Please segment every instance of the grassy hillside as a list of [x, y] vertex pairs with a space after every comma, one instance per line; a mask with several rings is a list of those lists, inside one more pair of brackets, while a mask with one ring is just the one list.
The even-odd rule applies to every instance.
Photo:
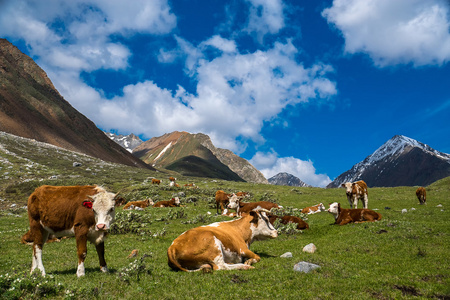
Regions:
[[[78, 156], [70, 152], [34, 148], [35, 158], [28, 152], [31, 146], [25, 143], [0, 140], [0, 197], [3, 208], [0, 212], [0, 294], [3, 299], [39, 298], [44, 296], [61, 299], [276, 299], [450, 299], [450, 177], [427, 186], [428, 205], [420, 206], [415, 196], [415, 187], [377, 188], [369, 189], [369, 208], [378, 210], [384, 216], [380, 222], [335, 226], [331, 215], [325, 212], [308, 216], [309, 230], [294, 234], [281, 233], [277, 239], [253, 243], [250, 249], [261, 256], [261, 262], [254, 265], [256, 269], [245, 271], [220, 271], [209, 273], [188, 273], [172, 271], [167, 264], [167, 249], [175, 238], [188, 229], [229, 218], [216, 216], [213, 197], [216, 190], [222, 189], [228, 192], [247, 191], [251, 193], [251, 201], [263, 200], [274, 201], [286, 207], [300, 208], [322, 202], [327, 206], [329, 202], [339, 201], [346, 209], [348, 205], [344, 189], [297, 188], [179, 176], [179, 185], [194, 181], [198, 189], [170, 188], [166, 179], [167, 174], [103, 163], [85, 156]], [[146, 199], [166, 200], [175, 195], [180, 195], [183, 208], [149, 208], [144, 211], [117, 211], [114, 231], [106, 241], [106, 258], [110, 271], [107, 275], [100, 272], [94, 246], [89, 245], [86, 263], [86, 277], [76, 278], [77, 261], [75, 243], [73, 238], [45, 245], [43, 255], [44, 265], [48, 274], [45, 278], [28, 276], [31, 265], [31, 246], [20, 244], [20, 238], [28, 229], [26, 210], [20, 207], [26, 203], [26, 198], [35, 187], [45, 183], [57, 185], [95, 183], [105, 185], [110, 191], [119, 192], [129, 201]], [[293, 266], [301, 260], [317, 264], [322, 268], [306, 274], [293, 271]], [[315, 254], [302, 253], [302, 247], [312, 242], [318, 247]], [[151, 176], [163, 179], [163, 184], [155, 187], [146, 179]], [[138, 257], [127, 258], [133, 249], [139, 249]], [[293, 258], [280, 258], [286, 252], [292, 252]], [[82, 167], [72, 167], [75, 159], [82, 163]], [[55, 174], [58, 179], [48, 179]], [[39, 152], [46, 154], [38, 157]]]

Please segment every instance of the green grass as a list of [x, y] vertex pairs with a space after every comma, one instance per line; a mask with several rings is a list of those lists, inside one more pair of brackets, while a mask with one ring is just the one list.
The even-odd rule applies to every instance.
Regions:
[[[228, 219], [222, 216], [215, 216], [214, 194], [219, 188], [228, 192], [249, 191], [253, 201], [265, 200], [274, 201], [286, 207], [301, 208], [323, 202], [327, 207], [330, 202], [338, 201], [345, 208], [349, 206], [343, 189], [298, 188], [177, 176], [181, 186], [189, 182], [195, 182], [199, 189], [168, 188], [167, 173], [150, 171], [110, 164], [68, 152], [33, 148], [24, 141], [2, 140], [0, 136], [1, 145], [15, 155], [0, 150], [0, 267], [0, 299], [35, 299], [43, 297], [63, 299], [312, 299], [450, 299], [450, 176], [427, 187], [427, 205], [420, 206], [414, 192], [417, 187], [369, 188], [369, 208], [378, 210], [384, 216], [380, 222], [336, 226], [332, 216], [325, 212], [308, 216], [309, 229], [294, 235], [281, 234], [277, 239], [253, 243], [250, 249], [261, 256], [261, 261], [254, 265], [255, 269], [244, 271], [218, 271], [210, 273], [189, 273], [172, 271], [167, 264], [167, 249], [175, 238], [190, 228]], [[129, 212], [117, 211], [118, 222], [128, 222], [133, 233], [111, 234], [106, 241], [106, 258], [110, 272], [106, 274], [100, 272], [94, 246], [88, 245], [86, 264], [86, 277], [76, 278], [77, 258], [74, 238], [44, 245], [43, 260], [47, 274], [45, 278], [28, 276], [31, 265], [31, 246], [20, 244], [20, 238], [29, 229], [26, 209], [10, 207], [13, 203], [22, 208], [33, 189], [43, 184], [64, 185], [97, 183], [103, 185], [113, 192], [118, 192], [129, 201], [146, 199], [165, 200], [180, 192], [184, 192], [186, 197], [181, 197], [184, 207], [168, 209], [154, 208], [133, 212], [140, 216], [125, 217]], [[318, 264], [321, 268], [307, 274], [293, 271], [293, 266], [300, 260]], [[315, 254], [302, 253], [302, 247], [312, 242], [318, 247]], [[146, 180], [149, 176], [167, 180], [160, 186], [154, 186]], [[137, 258], [126, 258], [134, 248], [140, 250]], [[27, 168], [24, 156], [39, 165]], [[82, 168], [72, 168], [72, 161], [83, 162]], [[280, 258], [286, 252], [292, 252], [293, 258]], [[146, 227], [142, 229], [131, 220], [138, 220]], [[48, 179], [56, 174], [59, 179]]]

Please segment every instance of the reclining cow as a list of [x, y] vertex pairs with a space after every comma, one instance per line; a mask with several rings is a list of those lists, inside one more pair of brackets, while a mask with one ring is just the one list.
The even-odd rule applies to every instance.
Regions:
[[286, 225], [289, 223], [292, 223], [297, 224], [296, 229], [301, 230], [309, 229], [309, 225], [302, 219], [298, 217], [286, 215], [281, 217], [271, 214], [269, 216], [269, 221], [271, 222], [272, 226], [278, 218], [279, 219], [281, 224]]
[[340, 186], [346, 188], [346, 193], [350, 206], [350, 208], [357, 208], [358, 199], [360, 199], [361, 200], [363, 204], [363, 208], [367, 209], [368, 207], [368, 191], [367, 184], [362, 180], [353, 183], [349, 182], [344, 183]]
[[150, 199], [145, 199], [147, 200], [137, 201], [132, 201], [127, 203], [123, 208], [125, 210], [129, 210], [138, 208], [143, 209], [144, 209], [151, 205], [154, 205], [154, 202]]
[[335, 202], [331, 204], [328, 210], [329, 214], [330, 213], [334, 216], [335, 220], [335, 224], [340, 225], [344, 225], [350, 223], [357, 223], [368, 222], [379, 221], [383, 217], [379, 213], [369, 209], [343, 209], [340, 207], [340, 203]]
[[87, 240], [95, 245], [99, 259], [101, 272], [108, 272], [104, 254], [104, 239], [114, 219], [115, 214], [114, 199], [116, 195], [107, 191], [103, 188], [98, 186], [40, 186], [30, 196], [28, 200], [28, 213], [30, 225], [30, 229], [29, 233], [33, 240], [33, 249], [31, 273], [37, 268], [41, 271], [42, 276], [45, 276], [45, 270], [42, 261], [42, 254], [43, 246], [49, 235], [62, 236], [75, 235], [78, 259], [77, 277], [85, 275], [84, 261], [87, 254]]
[[312, 214], [317, 213], [322, 211], [326, 211], [326, 209], [322, 202], [318, 204], [313, 206], [307, 207], [302, 209], [302, 213], [307, 214]]
[[246, 203], [241, 201], [243, 197], [242, 196], [240, 197], [235, 194], [231, 194], [233, 195], [229, 198], [229, 202], [227, 208], [231, 209], [235, 209], [238, 216], [241, 216], [247, 214], [256, 209], [265, 209], [270, 211], [270, 209], [275, 208], [282, 208], [278, 204], [266, 201], [252, 202], [250, 202]]
[[180, 206], [180, 199], [177, 197], [175, 197], [170, 200], [164, 201], [159, 201], [154, 204], [153, 207], [176, 207]]
[[260, 257], [256, 254], [249, 250], [250, 244], [254, 241], [278, 237], [277, 231], [269, 221], [265, 211], [252, 211], [247, 215], [236, 220], [215, 223], [205, 226], [196, 227], [185, 232], [175, 239], [167, 251], [169, 265], [172, 269], [189, 272], [203, 270], [220, 270], [247, 269], [254, 268], [250, 265], [260, 261]]

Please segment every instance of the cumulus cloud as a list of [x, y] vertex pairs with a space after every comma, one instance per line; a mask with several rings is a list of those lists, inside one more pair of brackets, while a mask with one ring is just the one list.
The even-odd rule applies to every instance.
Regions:
[[257, 152], [249, 162], [259, 170], [260, 170], [265, 177], [269, 178], [281, 172], [285, 172], [294, 175], [304, 182], [310, 185], [320, 187], [326, 187], [332, 180], [325, 174], [316, 174], [316, 170], [311, 160], [305, 161], [292, 157], [279, 157], [276, 152], [272, 151], [267, 153]]
[[345, 51], [350, 54], [359, 53], [367, 53], [377, 66], [384, 67], [390, 65], [411, 63], [415, 66], [432, 65], [441, 65], [447, 63], [450, 58], [450, 34], [449, 30], [450, 24], [450, 6], [448, 1], [442, 0], [334, 0], [332, 6], [321, 13], [328, 21], [341, 31], [345, 41]]
[[250, 11], [248, 23], [247, 27], [245, 30], [249, 32], [255, 32], [258, 36], [261, 43], [263, 38], [267, 34], [274, 34], [280, 31], [285, 25], [284, 20], [284, 16], [283, 12], [284, 6], [282, 0], [247, 0], [250, 5]]

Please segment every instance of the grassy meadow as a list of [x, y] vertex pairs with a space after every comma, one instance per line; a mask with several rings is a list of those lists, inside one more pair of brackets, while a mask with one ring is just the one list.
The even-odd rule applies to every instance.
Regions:
[[[250, 201], [268, 200], [276, 202], [286, 207], [301, 208], [322, 202], [327, 206], [336, 200], [345, 208], [349, 208], [344, 189], [299, 188], [176, 176], [180, 185], [193, 182], [199, 187], [195, 189], [169, 187], [167, 178], [173, 174], [143, 170], [106, 163], [69, 152], [42, 148], [38, 151], [21, 141], [0, 139], [0, 299], [36, 299], [44, 297], [59, 299], [427, 299], [450, 299], [450, 176], [427, 187], [427, 205], [419, 205], [415, 192], [416, 187], [369, 188], [369, 208], [378, 210], [384, 217], [379, 222], [335, 226], [333, 217], [326, 212], [307, 216], [310, 229], [302, 232], [282, 232], [277, 239], [252, 243], [250, 249], [261, 256], [261, 261], [254, 265], [255, 269], [243, 271], [224, 271], [187, 273], [172, 271], [167, 264], [167, 249], [175, 238], [188, 229], [229, 218], [215, 215], [214, 194], [219, 188], [228, 192], [246, 191], [252, 194]], [[20, 238], [29, 229], [25, 206], [29, 193], [42, 184], [63, 185], [86, 184], [99, 184], [131, 201], [151, 198], [155, 201], [168, 199], [179, 194], [183, 208], [148, 208], [143, 211], [123, 211], [120, 207], [116, 211], [116, 223], [105, 244], [109, 273], [100, 273], [95, 247], [88, 244], [88, 254], [85, 262], [86, 277], [76, 278], [77, 258], [74, 238], [46, 244], [43, 251], [43, 261], [48, 276], [29, 275], [31, 264], [31, 246], [20, 243]], [[320, 268], [306, 274], [293, 271], [294, 265], [301, 261], [317, 264]], [[312, 254], [302, 252], [302, 247], [313, 242], [318, 250]], [[152, 185], [149, 176], [164, 180], [160, 186]], [[139, 250], [137, 257], [127, 258], [133, 249]], [[286, 252], [292, 252], [293, 258], [279, 257]], [[74, 160], [82, 163], [81, 167], [72, 167]]]

